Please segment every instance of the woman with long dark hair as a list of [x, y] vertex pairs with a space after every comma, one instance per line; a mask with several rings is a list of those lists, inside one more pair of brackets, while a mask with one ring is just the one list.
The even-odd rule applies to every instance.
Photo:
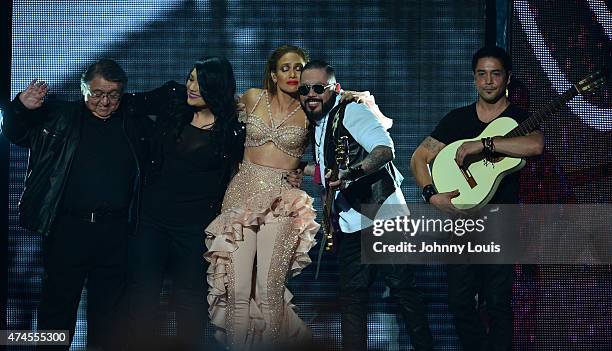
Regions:
[[168, 272], [173, 282], [173, 291], [176, 313], [177, 344], [172, 345], [172, 350], [201, 350], [205, 325], [204, 286], [205, 267], [202, 253], [205, 249], [202, 235], [205, 227], [219, 214], [222, 200], [233, 166], [242, 156], [241, 128], [236, 116], [236, 103], [234, 97], [236, 85], [231, 65], [225, 58], [210, 57], [195, 61], [184, 86], [172, 81], [151, 92], [130, 96], [131, 105], [139, 111], [155, 116], [157, 131], [153, 151], [142, 194], [142, 212], [139, 229], [129, 245], [130, 279], [130, 297], [129, 308], [131, 349], [152, 350], [162, 348], [156, 339], [157, 315], [164, 274]]

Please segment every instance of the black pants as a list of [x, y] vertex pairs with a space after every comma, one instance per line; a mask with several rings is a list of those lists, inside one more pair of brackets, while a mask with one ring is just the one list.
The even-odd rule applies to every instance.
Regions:
[[404, 319], [414, 349], [418, 351], [425, 350], [433, 350], [433, 342], [426, 315], [426, 311], [421, 292], [417, 289], [413, 271], [409, 265], [375, 265], [361, 264], [361, 238], [359, 233], [340, 233], [338, 251], [340, 270], [340, 285], [339, 294], [341, 313], [342, 342], [343, 350], [367, 350], [367, 317], [369, 288], [379, 272], [383, 274], [385, 282], [390, 289], [390, 296], [397, 302], [400, 313]]
[[[122, 334], [125, 330], [124, 315], [126, 285], [127, 261], [126, 255], [128, 228], [126, 218], [101, 218], [95, 223], [88, 223], [81, 219], [68, 216], [59, 216], [52, 232], [43, 244], [43, 257], [44, 274], [42, 282], [42, 291], [38, 317], [38, 330], [69, 330], [71, 342], [74, 334], [79, 303], [83, 286], [86, 280], [87, 294], [87, 319], [88, 325], [87, 338], [88, 350], [103, 350], [108, 351], [121, 350]], [[37, 350], [68, 350], [68, 346], [59, 347], [39, 346]]]
[[172, 345], [172, 350], [202, 350], [204, 346], [204, 330], [207, 316], [205, 299], [206, 293], [204, 281], [206, 279], [203, 255], [204, 251], [204, 225], [167, 225], [145, 216], [140, 223], [140, 229], [136, 236], [130, 237], [129, 248], [130, 292], [129, 312], [130, 350], [160, 350], [166, 348], [157, 336], [158, 315], [161, 291], [165, 272], [169, 271], [172, 280], [176, 315], [177, 340]]
[[[461, 343], [465, 351], [507, 351], [512, 350], [512, 338], [513, 332], [511, 299], [514, 269], [513, 265], [447, 265], [449, 297], [449, 307], [454, 316], [455, 326]], [[489, 321], [488, 332], [481, 319], [475, 298], [477, 294], [480, 303], [485, 303]]]

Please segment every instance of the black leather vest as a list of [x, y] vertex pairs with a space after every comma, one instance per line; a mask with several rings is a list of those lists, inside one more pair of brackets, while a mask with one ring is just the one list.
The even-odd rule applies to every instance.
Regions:
[[[373, 173], [362, 177], [350, 183], [348, 187], [342, 190], [340, 195], [335, 203], [335, 210], [339, 212], [347, 211], [349, 207], [354, 209], [370, 219], [374, 219], [376, 213], [382, 204], [395, 190], [395, 188], [400, 186], [402, 178], [398, 173], [392, 162], [388, 162], [385, 166]], [[344, 103], [336, 106], [329, 112], [327, 125], [326, 129], [324, 151], [325, 163], [326, 168], [330, 169], [336, 166], [335, 150], [342, 136], [347, 136], [349, 141], [349, 161], [348, 166], [351, 167], [362, 161], [369, 154], [352, 136], [344, 126], [343, 122], [346, 106], [349, 104]], [[376, 118], [373, 114], [371, 118]], [[336, 122], [336, 128], [333, 127]], [[338, 118], [337, 122], [334, 120]]]

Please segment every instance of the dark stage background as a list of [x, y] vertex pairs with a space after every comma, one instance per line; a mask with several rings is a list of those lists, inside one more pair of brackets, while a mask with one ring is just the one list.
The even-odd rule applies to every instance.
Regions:
[[[397, 165], [406, 178], [402, 186], [408, 202], [420, 202], [419, 192], [407, 167], [413, 150], [449, 110], [476, 100], [470, 68], [471, 54], [485, 42], [485, 1], [388, 1], [376, 2], [337, 0], [332, 2], [258, 1], [232, 1], [140, 0], [54, 1], [14, 0], [13, 4], [11, 98], [24, 89], [33, 77], [49, 81], [54, 98], [79, 99], [79, 74], [94, 60], [103, 56], [118, 60], [129, 75], [128, 91], [150, 90], [170, 79], [183, 81], [197, 57], [224, 54], [233, 64], [240, 93], [250, 87], [260, 87], [266, 58], [275, 47], [288, 42], [306, 48], [313, 58], [325, 58], [337, 68], [339, 82], [346, 88], [373, 91], [381, 110], [396, 121], [391, 131], [396, 144]], [[609, 266], [580, 267], [519, 267], [515, 287], [515, 345], [519, 350], [609, 350], [612, 343], [612, 274]], [[575, 82], [610, 55], [610, 1], [565, 1], [515, 2], [512, 17], [511, 48], [516, 66], [515, 73], [529, 92], [532, 109], [561, 92], [555, 84], [565, 87], [563, 79]], [[612, 114], [609, 88], [559, 113], [542, 127], [547, 139], [547, 154], [531, 163], [523, 172], [523, 198], [528, 202], [611, 202], [612, 181], [610, 175]], [[27, 149], [10, 146], [7, 329], [36, 329], [36, 308], [40, 292], [40, 236], [17, 227], [17, 206], [27, 163]], [[340, 319], [334, 304], [337, 277], [334, 259], [327, 257], [323, 276], [314, 281], [314, 265], [289, 283], [302, 317], [312, 328], [315, 339], [340, 348]], [[427, 297], [429, 318], [438, 350], [460, 350], [448, 308], [444, 270], [438, 266], [418, 266], [418, 282]], [[379, 282], [372, 289], [369, 319], [369, 344], [371, 349], [392, 350], [406, 349], [408, 339], [401, 320], [394, 314], [394, 306], [385, 300], [385, 287]], [[165, 288], [159, 332], [171, 336], [174, 332], [171, 298]], [[73, 349], [85, 348], [85, 321], [86, 295], [84, 291]], [[532, 31], [518, 19], [531, 10], [543, 42], [531, 42]], [[547, 47], [557, 65], [537, 57]], [[315, 189], [309, 186], [306, 190], [315, 195]], [[582, 62], [590, 57], [593, 63]]]
[[[607, 65], [610, 71], [612, 60], [612, 2], [595, 0], [565, 1], [513, 1], [511, 45], [516, 77], [518, 102], [529, 106], [530, 112], [534, 112], [592, 72]], [[612, 350], [612, 266], [558, 266], [520, 267], [517, 271], [519, 278], [514, 285], [515, 343], [518, 349], [535, 350]], [[577, 204], [612, 203], [612, 84], [608, 84], [595, 93], [576, 97], [540, 127], [546, 138], [546, 153], [535, 162], [529, 163], [522, 173], [521, 192], [523, 203], [566, 203]], [[557, 228], [552, 228], [561, 240], [590, 236], [589, 231], [565, 233]], [[608, 240], [606, 250], [612, 250]], [[598, 221], [598, 217], [586, 220]]]

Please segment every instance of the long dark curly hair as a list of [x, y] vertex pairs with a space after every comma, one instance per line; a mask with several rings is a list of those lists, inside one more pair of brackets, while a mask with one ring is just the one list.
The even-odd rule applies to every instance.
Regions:
[[[227, 153], [228, 140], [234, 131], [237, 118], [235, 93], [236, 91], [236, 83], [232, 67], [230, 63], [226, 58], [217, 56], [212, 56], [200, 59], [195, 62], [193, 67], [196, 71], [201, 96], [215, 117], [215, 122], [212, 128], [214, 141], [217, 153]], [[177, 141], [181, 141], [181, 135], [183, 128], [191, 122], [196, 108], [184, 105], [189, 111], [182, 114], [174, 134]]]

